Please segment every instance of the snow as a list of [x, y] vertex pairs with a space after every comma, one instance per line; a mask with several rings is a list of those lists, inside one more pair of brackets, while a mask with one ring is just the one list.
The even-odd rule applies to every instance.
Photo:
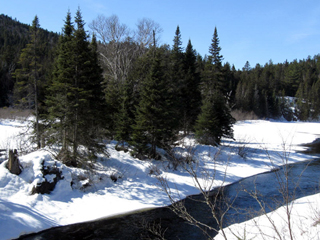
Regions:
[[[49, 151], [45, 149], [18, 156], [24, 171], [18, 176], [11, 174], [6, 167], [7, 160], [0, 159], [0, 240], [15, 238], [22, 234], [39, 231], [50, 227], [64, 225], [97, 219], [139, 209], [156, 207], [171, 204], [165, 193], [160, 189], [156, 174], [165, 177], [176, 195], [177, 199], [193, 194], [199, 193], [194, 181], [186, 171], [178, 167], [176, 171], [167, 161], [141, 161], [132, 157], [127, 152], [115, 150], [116, 141], [107, 144], [109, 159], [102, 155], [92, 170], [86, 170], [68, 167], [57, 161]], [[242, 178], [270, 170], [283, 164], [311, 159], [317, 157], [296, 152], [305, 149], [299, 144], [313, 142], [320, 134], [320, 123], [312, 122], [289, 122], [257, 120], [237, 122], [234, 127], [235, 140], [223, 139], [223, 146], [219, 148], [202, 145], [197, 145], [192, 137], [184, 139], [183, 144], [177, 148], [177, 152], [185, 156], [191, 153], [198, 160], [194, 170], [199, 174], [201, 183], [206, 187], [208, 174], [215, 177], [214, 185], [218, 186], [227, 184], [237, 181]], [[315, 207], [319, 206], [320, 194], [297, 199], [292, 205], [295, 223], [300, 226], [295, 228], [298, 234], [304, 234], [304, 239], [315, 236], [319, 230], [314, 213], [320, 210]], [[277, 221], [277, 226], [281, 226], [284, 214], [281, 208], [268, 214], [244, 223], [232, 225], [224, 231], [228, 234], [228, 239], [237, 239], [234, 235], [243, 235], [246, 229], [246, 237], [250, 239], [269, 229], [268, 234], [273, 234], [268, 225], [268, 215]], [[16, 148], [20, 150], [27, 137], [27, 122], [0, 120], [0, 149]], [[49, 194], [30, 194], [34, 186], [43, 181], [51, 182], [56, 178], [54, 174], [44, 176], [40, 169], [44, 166], [56, 166], [62, 173], [63, 179], [58, 182], [54, 190]], [[257, 225], [261, 227], [259, 232]], [[217, 239], [223, 237], [219, 235]]]

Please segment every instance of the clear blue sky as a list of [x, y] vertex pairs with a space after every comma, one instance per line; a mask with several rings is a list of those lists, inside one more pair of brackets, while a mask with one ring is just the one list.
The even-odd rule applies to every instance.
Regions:
[[100, 14], [107, 16], [114, 14], [118, 16], [121, 22], [133, 29], [139, 19], [146, 17], [151, 19], [160, 24], [163, 30], [161, 37], [161, 43], [166, 43], [172, 45], [174, 34], [177, 26], [179, 24], [184, 48], [190, 38], [194, 47], [202, 56], [207, 55], [215, 26], [217, 28], [220, 41], [221, 53], [226, 61], [241, 69], [247, 60], [253, 68], [259, 62], [262, 66], [271, 59], [275, 63], [284, 62], [285, 60], [304, 59], [310, 56], [320, 53], [320, 0], [314, 0], [200, 0], [196, 1], [188, 0], [50, 0], [0, 0], [0, 12], [14, 18], [24, 23], [31, 24], [34, 16], [38, 15], [41, 27], [56, 32], [61, 32], [66, 14], [69, 8], [74, 17], [77, 7], [81, 8], [84, 20], [88, 24]]

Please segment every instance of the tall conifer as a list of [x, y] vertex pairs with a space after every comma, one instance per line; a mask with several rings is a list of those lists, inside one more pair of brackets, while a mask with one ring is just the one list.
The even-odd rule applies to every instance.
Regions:
[[[99, 126], [101, 126], [101, 115], [103, 112], [103, 96], [101, 87], [102, 77], [102, 71], [98, 64], [95, 39], [94, 37], [90, 46], [87, 35], [85, 31], [80, 9], [78, 9], [75, 19], [75, 29], [72, 25], [70, 12], [68, 12], [62, 34], [60, 39], [59, 46], [52, 83], [50, 87], [50, 94], [47, 101], [49, 108], [49, 118], [52, 122], [51, 125], [54, 132], [53, 136], [59, 136], [53, 140], [54, 143], [61, 143], [60, 159], [67, 164], [77, 166], [82, 160], [95, 155], [96, 151], [101, 150], [97, 141], [99, 138]], [[79, 146], [84, 146], [87, 150], [86, 155], [80, 154]]]
[[30, 28], [30, 41], [27, 45], [22, 51], [19, 59], [19, 63], [22, 68], [17, 68], [15, 72], [15, 76], [17, 80], [16, 85], [16, 94], [23, 95], [19, 102], [23, 105], [27, 105], [28, 108], [33, 108], [35, 112], [35, 124], [34, 122], [35, 141], [38, 149], [41, 147], [40, 141], [41, 135], [39, 125], [40, 114], [39, 105], [39, 94], [41, 71], [42, 66], [40, 62], [40, 54], [41, 49], [39, 32], [40, 28], [39, 20], [36, 15]]
[[150, 158], [156, 158], [156, 147], [162, 147], [167, 148], [172, 143], [174, 136], [174, 129], [172, 123], [172, 112], [171, 101], [168, 82], [165, 73], [164, 68], [159, 50], [156, 50], [155, 57], [152, 61], [151, 67], [147, 76], [143, 81], [140, 100], [138, 107], [137, 106], [136, 122], [133, 127], [134, 128], [133, 135], [133, 142], [139, 154], [146, 154]]
[[201, 103], [200, 80], [201, 82], [200, 74], [197, 68], [197, 57], [190, 40], [189, 39], [185, 54], [184, 65], [184, 83], [182, 86], [181, 96], [184, 108], [183, 109], [183, 114], [179, 117], [183, 117], [183, 130], [187, 133], [192, 130], [195, 124], [197, 116], [200, 112]]
[[176, 119], [175, 124], [177, 129], [181, 129], [185, 126], [183, 114], [185, 113], [186, 105], [185, 105], [183, 93], [185, 86], [184, 57], [184, 53], [182, 47], [181, 33], [179, 26], [177, 26], [174, 37], [171, 58], [171, 71], [170, 75], [171, 79], [171, 87], [170, 92], [176, 96], [172, 99], [175, 109], [175, 113], [173, 117]]
[[201, 112], [197, 120], [195, 127], [197, 140], [201, 143], [204, 144], [216, 145], [220, 143], [222, 137], [233, 137], [233, 133], [232, 126], [235, 121], [231, 115], [230, 109], [227, 104], [227, 98], [225, 89], [224, 76], [222, 70], [222, 55], [220, 55], [220, 51], [219, 40], [216, 27], [215, 27], [212, 43], [209, 49], [210, 54], [206, 63], [204, 71], [204, 78], [202, 103]]

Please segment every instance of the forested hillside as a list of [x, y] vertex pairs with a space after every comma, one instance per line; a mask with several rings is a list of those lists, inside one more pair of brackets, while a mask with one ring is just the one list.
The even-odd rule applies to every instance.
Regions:
[[[60, 159], [70, 165], [78, 165], [84, 158], [92, 160], [98, 151], [103, 151], [97, 142], [105, 137], [118, 140], [119, 144], [130, 143], [134, 148], [133, 154], [142, 158], [157, 158], [156, 147], [170, 148], [182, 132], [186, 134], [193, 132], [200, 143], [214, 145], [219, 145], [222, 137], [233, 138], [232, 126], [235, 120], [231, 113], [236, 110], [243, 113], [250, 113], [260, 118], [278, 118], [283, 117], [289, 120], [305, 120], [318, 119], [320, 111], [320, 54], [301, 60], [274, 64], [271, 60], [263, 66], [258, 64], [252, 67], [248, 61], [242, 69], [237, 69], [221, 55], [221, 46], [217, 28], [214, 29], [212, 40], [207, 56], [200, 56], [194, 48], [190, 39], [185, 48], [180, 38], [183, 33], [177, 25], [172, 44], [158, 45], [161, 27], [151, 19], [141, 19], [136, 25], [137, 29], [130, 29], [114, 15], [107, 17], [101, 15], [89, 24], [90, 37], [85, 29], [86, 25], [78, 8], [74, 21], [69, 11], [61, 35], [41, 29], [41, 21], [36, 16], [31, 26], [23, 24], [4, 15], [0, 15], [0, 78], [1, 84], [0, 107], [6, 106], [34, 109], [36, 118], [35, 125], [35, 141], [38, 147], [57, 144], [61, 145]], [[83, 155], [80, 151], [80, 145], [85, 147], [89, 150]]]
[[[16, 69], [21, 67], [20, 56], [22, 51], [30, 41], [29, 30], [30, 26], [13, 19], [5, 15], [1, 14], [0, 17], [0, 107], [9, 106], [14, 106], [13, 93], [16, 80], [14, 74]], [[46, 30], [40, 29], [40, 35], [39, 39], [41, 46], [42, 44], [41, 61], [43, 66], [50, 69], [50, 65], [52, 65], [53, 59], [54, 48], [58, 40], [59, 36], [57, 33], [50, 32]]]

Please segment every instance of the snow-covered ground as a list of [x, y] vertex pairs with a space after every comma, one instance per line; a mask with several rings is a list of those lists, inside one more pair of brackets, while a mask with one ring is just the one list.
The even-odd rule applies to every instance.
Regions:
[[[141, 161], [132, 157], [128, 153], [114, 150], [116, 142], [111, 142], [107, 145], [110, 155], [109, 159], [102, 156], [91, 171], [67, 167], [55, 160], [48, 150], [41, 150], [19, 157], [23, 170], [19, 176], [11, 174], [6, 168], [6, 161], [0, 160], [0, 239], [8, 239], [17, 237], [21, 234], [38, 231], [55, 226], [92, 220], [133, 210], [167, 205], [171, 203], [165, 193], [161, 191], [155, 172], [166, 178], [170, 186], [181, 197], [198, 193], [193, 180], [181, 167], [175, 170], [165, 161]], [[265, 121], [239, 121], [234, 125], [235, 140], [225, 139], [222, 147], [218, 148], [201, 145], [196, 145], [191, 137], [185, 139], [184, 145], [178, 148], [182, 154], [186, 154], [192, 145], [194, 157], [198, 160], [197, 170], [205, 185], [204, 168], [215, 176], [215, 182], [217, 186], [234, 182], [244, 177], [267, 171], [278, 165], [286, 163], [307, 160], [315, 157], [295, 152], [304, 149], [298, 144], [311, 142], [320, 136], [320, 123]], [[316, 222], [320, 217], [315, 216], [320, 200], [320, 194], [300, 199], [294, 202], [293, 218], [299, 226], [306, 226], [295, 230], [298, 235], [304, 230], [304, 236], [312, 236], [318, 233]], [[0, 148], [21, 148], [25, 143], [20, 133], [26, 131], [26, 122], [0, 120]], [[54, 165], [62, 171], [63, 179], [59, 181], [51, 194], [30, 194], [34, 185], [45, 180], [41, 171], [42, 165], [49, 166]], [[246, 228], [247, 239], [260, 234], [256, 222], [260, 227], [270, 228], [267, 224], [268, 217], [264, 216], [242, 224], [233, 225], [226, 230], [229, 239], [237, 239], [234, 235], [243, 235]], [[269, 214], [275, 221], [281, 221], [284, 211], [280, 209]], [[272, 234], [272, 230], [268, 229], [268, 234]], [[277, 222], [277, 227], [284, 223]], [[50, 175], [45, 177], [50, 181]], [[118, 181], [112, 181], [111, 176]], [[283, 157], [285, 151], [287, 158]], [[309, 211], [310, 217], [306, 216]]]

